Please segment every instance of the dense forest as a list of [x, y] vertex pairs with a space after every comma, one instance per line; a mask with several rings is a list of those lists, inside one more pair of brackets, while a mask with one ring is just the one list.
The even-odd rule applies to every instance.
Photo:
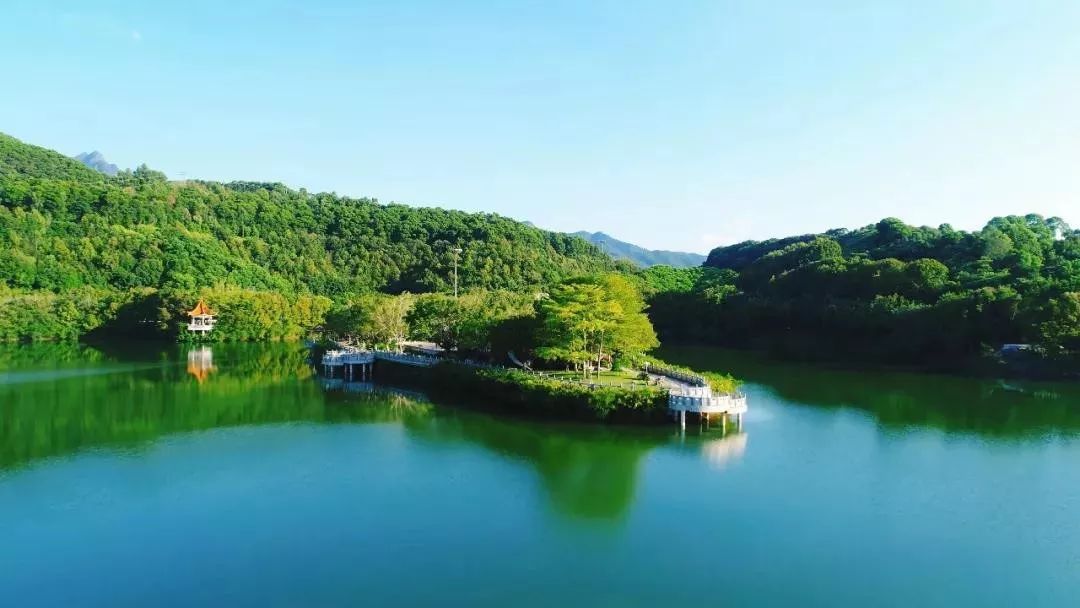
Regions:
[[[393, 205], [260, 183], [172, 182], [146, 166], [109, 177], [57, 153], [0, 134], [0, 341], [78, 338], [100, 332], [175, 336], [186, 311], [201, 296], [223, 314], [214, 339], [253, 340], [296, 338], [319, 325], [382, 344], [419, 337], [466, 350], [530, 350], [529, 338], [543, 335], [544, 298], [583, 310], [598, 285], [607, 292], [616, 274], [648, 299], [647, 313], [662, 339], [758, 349], [791, 357], [956, 368], [977, 360], [1001, 360], [1002, 346], [1014, 363], [1031, 359], [1073, 370], [1080, 347], [1080, 233], [1058, 219], [1031, 215], [994, 218], [979, 231], [910, 226], [891, 218], [863, 228], [741, 243], [713, 250], [702, 267], [654, 266], [643, 271], [613, 259], [580, 238], [545, 231], [500, 216]], [[607, 318], [580, 318], [582, 342], [558, 341], [567, 351], [551, 356], [576, 363], [615, 355]], [[448, 299], [456, 257], [463, 298]], [[619, 306], [637, 315], [642, 310], [625, 298]]]
[[321, 298], [343, 303], [369, 293], [435, 292], [451, 290], [455, 256], [462, 289], [526, 291], [574, 276], [623, 268], [591, 244], [575, 237], [546, 231], [496, 215], [413, 207], [288, 188], [281, 184], [237, 182], [168, 181], [162, 173], [143, 167], [108, 177], [58, 153], [0, 134], [0, 296], [6, 304], [0, 316], [0, 339], [43, 339], [85, 334], [126, 311], [157, 311], [142, 321], [157, 327], [170, 322], [197, 298], [212, 289], [223, 303], [272, 310], [274, 315], [289, 315], [298, 307], [329, 308]]
[[419, 208], [289, 189], [281, 184], [253, 183], [169, 182], [162, 173], [142, 168], [110, 178], [58, 154], [0, 135], [0, 281], [12, 288], [58, 291], [83, 286], [120, 288], [155, 287], [193, 289], [225, 283], [237, 287], [322, 295], [335, 298], [375, 291], [443, 291], [450, 285], [453, 250], [460, 247], [459, 273], [462, 287], [516, 289], [553, 282], [578, 273], [614, 268], [609, 258], [580, 238], [545, 231], [493, 214], [475, 214], [432, 208]]
[[1019, 354], [1041, 358], [1066, 354], [1080, 349], [1080, 231], [1073, 230], [1060, 219], [1029, 215], [993, 218], [981, 231], [965, 232], [945, 225], [935, 228], [910, 226], [892, 217], [858, 230], [842, 230], [759, 242], [751, 241], [713, 250], [702, 268], [679, 271], [668, 269], [654, 277], [658, 293], [653, 297], [651, 315], [662, 336], [679, 340], [755, 348], [806, 359], [843, 359], [949, 368], [968, 364], [974, 358], [999, 352], [1004, 344], [1018, 344]]

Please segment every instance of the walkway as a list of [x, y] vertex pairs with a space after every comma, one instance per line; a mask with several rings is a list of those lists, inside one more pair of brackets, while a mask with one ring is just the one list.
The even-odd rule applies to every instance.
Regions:
[[441, 361], [439, 357], [380, 350], [339, 349], [341, 350], [329, 350], [323, 355], [322, 364], [331, 367], [361, 365], [369, 365], [378, 359], [418, 367], [430, 367]]
[[[704, 377], [678, 370], [653, 365], [648, 368], [647, 377], [668, 392], [668, 409], [678, 415], [681, 424], [685, 427], [685, 413], [690, 412], [707, 417], [716, 414], [736, 415], [741, 425], [741, 415], [747, 411], [747, 397], [741, 393], [715, 395]], [[383, 350], [362, 350], [339, 342], [339, 349], [326, 351], [322, 359], [323, 366], [330, 368], [345, 366], [347, 377], [351, 377], [351, 366], [361, 366], [361, 380], [369, 376], [371, 366], [377, 359], [417, 367], [430, 367], [445, 359], [439, 354], [417, 354]], [[497, 368], [489, 364], [468, 360], [453, 359], [453, 363], [480, 368]], [[541, 375], [545, 374], [525, 368], [524, 372]], [[563, 379], [568, 382], [579, 383], [575, 380]]]

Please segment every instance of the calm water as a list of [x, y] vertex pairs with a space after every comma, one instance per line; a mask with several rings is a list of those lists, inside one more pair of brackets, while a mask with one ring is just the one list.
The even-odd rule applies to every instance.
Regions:
[[1080, 391], [1069, 385], [1024, 385], [933, 376], [842, 372], [768, 364], [719, 351], [679, 350], [664, 355], [675, 361], [734, 372], [747, 379], [751, 407], [742, 433], [690, 432], [684, 439], [671, 429], [611, 429], [497, 419], [404, 395], [326, 392], [307, 369], [303, 352], [292, 347], [214, 348], [212, 363], [177, 352], [117, 352], [52, 346], [0, 349], [0, 599], [18, 606], [383, 605], [668, 606], [672, 605], [967, 606], [1080, 606]]

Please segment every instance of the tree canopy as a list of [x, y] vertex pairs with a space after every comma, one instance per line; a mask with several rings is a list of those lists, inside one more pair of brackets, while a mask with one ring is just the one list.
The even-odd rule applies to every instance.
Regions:
[[[17, 306], [0, 314], [0, 339], [69, 339], [124, 321], [159, 330], [182, 321], [182, 313], [202, 294], [224, 314], [214, 336], [249, 339], [293, 337], [321, 324], [331, 302], [336, 303], [331, 320], [374, 341], [389, 343], [403, 339], [406, 309], [394, 309], [400, 302], [377, 294], [436, 293], [451, 290], [453, 251], [460, 248], [459, 274], [462, 291], [525, 294], [570, 277], [618, 269], [630, 271], [578, 237], [546, 231], [498, 215], [415, 207], [288, 188], [280, 183], [175, 181], [144, 165], [110, 178], [62, 155], [0, 134], [0, 298]], [[422, 310], [441, 307], [441, 312], [465, 315], [460, 335], [441, 337], [449, 343], [480, 347], [497, 315], [475, 314], [481, 306], [498, 305], [500, 297], [475, 295], [451, 303], [437, 297], [418, 301]], [[300, 303], [319, 314], [292, 314]]]
[[645, 303], [638, 289], [622, 275], [606, 274], [594, 277], [571, 279], [554, 286], [547, 296], [537, 302], [537, 312], [539, 327], [536, 352], [541, 358], [572, 363], [584, 371], [592, 363], [597, 369], [607, 361], [613, 361], [618, 357], [639, 355], [659, 345], [656, 335], [648, 318], [644, 313]]
[[58, 154], [0, 135], [0, 284], [13, 288], [56, 291], [79, 287], [195, 289], [220, 285], [292, 293], [310, 293], [340, 299], [376, 291], [393, 293], [446, 291], [451, 283], [452, 250], [460, 247], [459, 274], [462, 288], [521, 290], [581, 274], [614, 269], [615, 263], [595, 247], [576, 237], [546, 231], [496, 215], [383, 204], [368, 198], [355, 199], [330, 193], [313, 194], [276, 183], [168, 181], [163, 174], [143, 166], [110, 178]]
[[667, 270], [653, 297], [651, 315], [663, 335], [679, 339], [764, 348], [806, 358], [846, 358], [947, 366], [996, 349], [1007, 343], [1032, 343], [1047, 352], [1078, 349], [1075, 336], [1080, 333], [1075, 305], [1080, 291], [1080, 234], [1060, 219], [1031, 215], [994, 218], [980, 231], [964, 232], [945, 224], [936, 228], [910, 226], [892, 217], [858, 230], [836, 229], [820, 234], [741, 243], [712, 250], [702, 272]]

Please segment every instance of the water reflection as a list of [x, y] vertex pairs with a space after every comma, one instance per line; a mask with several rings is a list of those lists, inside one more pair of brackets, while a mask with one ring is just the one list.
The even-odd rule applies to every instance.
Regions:
[[563, 514], [592, 519], [613, 519], [625, 515], [633, 501], [641, 463], [646, 453], [667, 441], [667, 433], [650, 429], [629, 429], [615, 430], [598, 427], [504, 420], [451, 408], [440, 408], [434, 421], [409, 428], [419, 437], [438, 442], [463, 442], [480, 445], [505, 457], [523, 462], [535, 468], [553, 508]]
[[682, 437], [672, 428], [617, 428], [496, 418], [456, 407], [436, 407], [420, 392], [377, 384], [317, 378], [312, 372], [305, 349], [294, 345], [221, 345], [195, 348], [127, 347], [109, 352], [86, 347], [51, 345], [0, 348], [0, 377], [23, 379], [0, 383], [0, 471], [96, 446], [139, 450], [164, 435], [224, 427], [299, 422], [401, 425], [416, 440], [447, 444], [475, 444], [506, 458], [524, 463], [535, 470], [552, 508], [560, 514], [588, 519], [618, 519], [625, 515], [633, 501], [643, 458], [654, 448], [676, 442], [683, 449], [696, 450], [719, 468], [741, 457], [746, 448], [746, 436], [729, 427], [727, 435], [718, 426]]
[[701, 450], [707, 461], [716, 469], [723, 469], [737, 461], [741, 460], [745, 453], [749, 436], [741, 431], [701, 442]]
[[478, 445], [504, 457], [525, 463], [535, 471], [554, 511], [568, 516], [606, 519], [623, 517], [633, 501], [642, 461], [649, 451], [670, 441], [671, 428], [614, 429], [582, 425], [501, 419], [451, 407], [436, 407], [415, 391], [366, 383], [329, 380], [325, 386], [313, 376], [304, 349], [290, 345], [216, 346], [211, 349], [147, 349], [114, 355], [80, 347], [55, 360], [47, 356], [57, 351], [50, 346], [42, 356], [35, 345], [4, 350], [2, 374], [37, 374], [27, 382], [0, 384], [0, 471], [96, 446], [140, 450], [163, 435], [233, 426], [297, 422], [371, 424], [398, 423], [416, 440], [440, 443]]
[[16, 382], [0, 382], [0, 469], [93, 446], [133, 446], [171, 433], [247, 424], [326, 419], [318, 387], [314, 385], [302, 350], [280, 346], [257, 349], [245, 347], [227, 348], [218, 357], [217, 372], [202, 383], [189, 381], [186, 353], [157, 349], [139, 352], [135, 360], [117, 360], [96, 349], [50, 345], [0, 348], [0, 375], [23, 380]]
[[354, 394], [375, 394], [387, 396], [398, 396], [415, 400], [425, 401], [429, 399], [424, 393], [404, 388], [371, 382], [347, 382], [339, 378], [320, 378], [321, 384], [326, 391], [341, 391]]
[[187, 373], [191, 375], [200, 383], [204, 382], [206, 379], [216, 368], [213, 363], [213, 350], [208, 346], [201, 347], [192, 349], [187, 352]]
[[821, 407], [854, 407], [871, 412], [883, 427], [926, 426], [953, 432], [968, 432], [1004, 438], [1063, 433], [1072, 434], [1080, 433], [1080, 387], [1075, 383], [1038, 383], [897, 372], [839, 370], [816, 366], [779, 363], [765, 360], [748, 353], [699, 347], [663, 348], [662, 357], [673, 362], [705, 370], [723, 371], [768, 389], [783, 399]]

